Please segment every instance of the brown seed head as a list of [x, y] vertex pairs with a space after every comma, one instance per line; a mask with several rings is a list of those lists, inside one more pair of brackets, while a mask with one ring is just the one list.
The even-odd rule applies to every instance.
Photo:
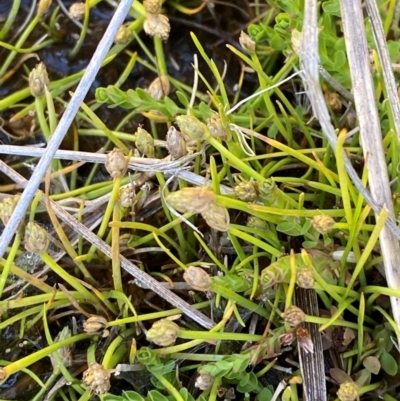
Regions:
[[136, 200], [136, 196], [134, 188], [131, 184], [129, 186], [121, 188], [119, 192], [119, 203], [122, 207], [126, 208], [130, 208], [131, 207], [135, 204]]
[[101, 395], [107, 392], [111, 388], [110, 381], [110, 372], [104, 368], [101, 364], [97, 363], [91, 363], [88, 368], [83, 374], [82, 380], [85, 385], [90, 389], [91, 394]]
[[162, 319], [156, 322], [155, 322], [147, 333], [146, 338], [147, 340], [156, 344], [160, 346], [169, 346], [174, 344], [179, 334], [180, 330], [179, 326], [173, 322], [167, 319]]
[[187, 149], [186, 142], [181, 132], [177, 130], [174, 126], [171, 126], [167, 133], [166, 141], [168, 150], [170, 154], [175, 161], [179, 159], [187, 154]]
[[342, 102], [341, 102], [339, 94], [334, 92], [326, 92], [324, 95], [325, 101], [328, 106], [334, 111], [338, 111], [337, 112], [341, 111], [342, 107]]
[[161, 100], [168, 96], [170, 92], [170, 84], [169, 79], [167, 75], [163, 75], [159, 77], [158, 77], [152, 81], [152, 82], [148, 88], [147, 91], [151, 96], [153, 98], [156, 100]]
[[203, 391], [210, 389], [214, 381], [214, 377], [208, 374], [200, 374], [196, 379], [195, 383], [195, 387]]
[[224, 126], [220, 117], [218, 114], [213, 114], [212, 117], [207, 120], [207, 125], [211, 134], [212, 137], [223, 140], [223, 141], [227, 141], [229, 140], [231, 136], [228, 128]]
[[74, 3], [70, 6], [69, 11], [69, 17], [72, 19], [77, 20], [81, 20], [83, 19], [85, 15], [86, 7], [84, 3]]
[[181, 213], [200, 213], [206, 210], [210, 207], [210, 204], [215, 203], [215, 194], [210, 188], [206, 187], [187, 187], [175, 192], [172, 192], [166, 196], [166, 200], [168, 204]]
[[252, 54], [254, 53], [256, 48], [256, 44], [255, 41], [252, 40], [249, 35], [242, 31], [239, 38], [239, 42], [241, 46], [244, 50], [250, 54]]
[[161, 1], [159, 0], [144, 0], [143, 3], [144, 8], [147, 14], [158, 14], [161, 10]]
[[128, 27], [124, 25], [122, 25], [119, 29], [114, 39], [115, 44], [120, 45], [125, 45], [129, 43], [133, 37], [131, 30]]
[[124, 176], [127, 168], [127, 159], [124, 154], [122, 150], [118, 148], [114, 148], [111, 152], [107, 154], [106, 160], [105, 162], [105, 166], [109, 174], [114, 178], [120, 178]]
[[168, 17], [164, 15], [160, 14], [148, 14], [145, 21], [143, 27], [146, 33], [150, 36], [155, 36], [165, 41], [168, 39], [170, 31], [170, 26]]
[[41, 62], [30, 72], [29, 77], [29, 85], [31, 93], [34, 97], [39, 97], [45, 95], [45, 90], [49, 85], [49, 80], [45, 64]]
[[298, 307], [294, 305], [291, 305], [282, 315], [283, 319], [284, 318], [285, 322], [289, 324], [290, 326], [295, 327], [299, 325], [305, 321], [305, 317], [306, 317], [305, 313]]
[[1, 202], [0, 203], [0, 219], [5, 226], [8, 222], [14, 210], [16, 205], [20, 199], [20, 195], [10, 198], [6, 198]]
[[139, 127], [136, 132], [136, 141], [135, 143], [138, 150], [143, 154], [148, 157], [153, 158], [154, 156], [154, 140], [151, 134], [149, 133], [144, 129], [140, 127]]
[[340, 385], [338, 392], [337, 390], [337, 395], [340, 401], [355, 401], [357, 398], [359, 394], [359, 387], [356, 383], [352, 382], [345, 382]]
[[243, 181], [236, 185], [234, 188], [235, 197], [240, 200], [246, 202], [253, 202], [257, 199], [258, 195], [258, 183], [254, 181], [250, 180], [251, 181]]
[[189, 284], [194, 290], [201, 291], [208, 291], [211, 287], [211, 280], [209, 275], [202, 268], [193, 266], [189, 266], [185, 271], [183, 275], [185, 282]]
[[225, 232], [229, 229], [230, 222], [230, 218], [228, 210], [226, 207], [218, 205], [215, 203], [210, 203], [208, 208], [201, 213], [207, 224], [212, 228], [218, 231]]
[[302, 268], [297, 272], [296, 277], [296, 283], [299, 287], [307, 289], [310, 289], [314, 287], [315, 282], [313, 270], [310, 268]]
[[210, 132], [206, 124], [203, 123], [194, 116], [186, 115], [176, 116], [176, 121], [182, 133], [187, 141], [206, 140], [210, 136]]
[[83, 324], [83, 328], [85, 332], [90, 334], [97, 333], [105, 329], [106, 325], [107, 325], [107, 321], [104, 317], [97, 315], [93, 315], [88, 318]]
[[25, 239], [24, 237], [25, 245], [25, 249], [29, 252], [35, 253], [36, 254], [40, 254], [46, 252], [49, 244], [49, 240], [48, 238], [47, 231], [36, 223], [34, 222], [30, 222], [26, 225], [25, 232]]
[[313, 227], [321, 234], [325, 234], [329, 233], [332, 229], [335, 223], [335, 220], [331, 217], [327, 215], [318, 215], [313, 217], [312, 222]]

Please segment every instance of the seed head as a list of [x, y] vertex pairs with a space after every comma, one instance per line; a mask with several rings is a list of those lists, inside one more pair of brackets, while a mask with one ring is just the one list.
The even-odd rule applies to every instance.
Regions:
[[210, 203], [208, 208], [201, 213], [207, 224], [212, 228], [218, 231], [225, 232], [229, 229], [230, 219], [229, 213], [227, 208], [223, 206], [218, 205], [215, 203]]
[[25, 232], [25, 239], [24, 237], [25, 245], [25, 249], [29, 252], [39, 254], [46, 252], [49, 244], [49, 240], [48, 238], [47, 231], [34, 222], [30, 222], [26, 225]]
[[307, 289], [310, 289], [314, 287], [315, 282], [313, 270], [310, 268], [302, 268], [297, 272], [296, 277], [296, 283], [299, 287]]
[[127, 167], [127, 159], [124, 154], [122, 150], [118, 148], [114, 148], [111, 152], [107, 154], [106, 160], [105, 162], [105, 166], [109, 174], [114, 178], [119, 178], [123, 177], [126, 171]]
[[223, 141], [227, 141], [229, 140], [231, 136], [228, 128], [224, 126], [220, 117], [218, 114], [213, 114], [212, 117], [207, 120], [207, 125], [211, 134], [212, 137], [223, 140]]
[[162, 319], [156, 322], [155, 322], [147, 333], [146, 338], [147, 340], [156, 344], [160, 346], [169, 346], [174, 344], [179, 334], [180, 330], [179, 326], [173, 322], [167, 319]]
[[20, 199], [20, 195], [10, 198], [6, 198], [1, 202], [0, 203], [0, 219], [5, 226], [8, 222], [14, 210], [16, 205]]
[[[71, 344], [69, 345], [61, 348], [56, 351], [57, 353], [61, 359], [63, 365], [67, 367], [71, 367], [73, 360], [72, 355], [73, 345]], [[54, 341], [58, 342], [71, 337], [71, 331], [69, 327], [68, 326], [64, 326], [64, 328], [59, 332]], [[51, 356], [50, 357], [51, 363], [53, 367], [54, 370], [58, 369], [58, 364], [56, 360]]]
[[29, 77], [29, 85], [31, 93], [34, 97], [39, 97], [45, 95], [45, 90], [49, 85], [49, 80], [45, 64], [41, 62], [30, 72]]
[[210, 207], [210, 204], [214, 203], [216, 198], [214, 192], [210, 188], [206, 187], [187, 187], [178, 191], [170, 193], [166, 196], [166, 200], [168, 204], [181, 213], [200, 213], [206, 210]]
[[338, 111], [337, 112], [341, 111], [342, 107], [342, 103], [338, 94], [339, 93], [331, 92], [326, 92], [324, 95], [325, 101], [328, 106], [334, 111]]
[[159, 77], [158, 77], [152, 81], [152, 82], [148, 88], [147, 91], [151, 96], [153, 98], [156, 100], [161, 100], [168, 96], [170, 92], [170, 84], [169, 79], [167, 75], [163, 75]]
[[42, 15], [46, 13], [50, 7], [52, 3], [52, 0], [40, 0], [38, 4], [38, 6], [37, 11], [39, 15]]
[[90, 334], [97, 333], [104, 330], [107, 324], [107, 320], [103, 317], [98, 315], [93, 315], [88, 318], [83, 324], [83, 328], [85, 332]]
[[129, 186], [121, 188], [119, 192], [119, 203], [122, 207], [126, 208], [130, 208], [134, 205], [136, 200], [136, 196], [134, 188], [131, 184]]
[[151, 158], [154, 157], [154, 140], [150, 133], [149, 133], [144, 129], [140, 127], [137, 129], [136, 136], [136, 146], [139, 151], [146, 156]]
[[180, 131], [179, 131], [172, 125], [167, 132], [166, 141], [168, 150], [173, 159], [177, 160], [186, 155], [187, 153], [186, 141]]
[[133, 37], [131, 30], [126, 26], [125, 25], [121, 25], [114, 39], [115, 44], [120, 45], [125, 45], [129, 43]]
[[252, 54], [254, 53], [256, 48], [256, 44], [255, 41], [252, 40], [249, 35], [242, 31], [239, 38], [239, 42], [241, 46], [244, 50], [250, 54]]
[[206, 124], [203, 123], [194, 116], [186, 115], [176, 116], [176, 121], [182, 133], [187, 141], [206, 140], [210, 136], [210, 132]]
[[313, 217], [312, 222], [313, 227], [321, 234], [325, 234], [329, 233], [332, 229], [335, 223], [335, 220], [331, 217], [327, 215], [317, 215]]
[[258, 195], [258, 183], [254, 181], [250, 180], [251, 181], [243, 181], [236, 185], [234, 188], [235, 197], [240, 200], [246, 202], [253, 202], [257, 199]]
[[168, 17], [164, 15], [160, 14], [148, 14], [145, 21], [143, 27], [146, 33], [150, 36], [155, 36], [165, 41], [168, 39], [170, 31], [170, 26]]
[[195, 383], [195, 387], [203, 391], [210, 389], [214, 381], [214, 377], [208, 374], [200, 374], [196, 379]]
[[159, 14], [159, 13], [161, 10], [161, 1], [159, 0], [144, 0], [143, 3], [144, 8], [147, 14]]
[[209, 275], [202, 268], [193, 266], [189, 266], [185, 271], [183, 275], [184, 280], [195, 290], [200, 291], [208, 291], [211, 287], [211, 280]]
[[293, 305], [286, 310], [282, 315], [286, 323], [288, 323], [290, 326], [295, 327], [299, 325], [305, 321], [306, 314], [298, 307]]
[[270, 199], [270, 197], [273, 192], [276, 188], [276, 184], [274, 180], [272, 179], [265, 179], [260, 183], [258, 188], [260, 197], [263, 199]]
[[253, 216], [249, 216], [246, 224], [247, 226], [248, 227], [256, 229], [263, 231], [267, 231], [269, 230], [269, 226], [267, 222], [264, 220], [260, 218]]
[[355, 401], [357, 398], [359, 394], [359, 386], [354, 382], [346, 382], [341, 384], [338, 391], [337, 390], [337, 395], [340, 401]]
[[93, 363], [89, 365], [88, 370], [84, 371], [82, 380], [85, 385], [89, 387], [91, 394], [100, 395], [105, 393], [111, 388], [110, 381], [110, 372], [104, 368], [101, 364], [97, 363]]
[[81, 20], [83, 19], [85, 15], [86, 7], [84, 3], [74, 3], [70, 6], [69, 11], [69, 17], [72, 19], [77, 20]]

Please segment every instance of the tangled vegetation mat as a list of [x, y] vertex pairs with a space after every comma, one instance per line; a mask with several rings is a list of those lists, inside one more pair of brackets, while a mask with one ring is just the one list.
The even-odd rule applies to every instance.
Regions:
[[400, 210], [399, 156], [400, 108], [397, 87], [400, 58], [400, 2], [395, 0], [134, 0], [87, 0], [79, 4], [69, 0], [5, 0], [0, 2], [0, 307], [0, 400], [207, 401], [307, 401], [400, 400], [399, 344], [400, 338], [400, 232], [397, 221]]

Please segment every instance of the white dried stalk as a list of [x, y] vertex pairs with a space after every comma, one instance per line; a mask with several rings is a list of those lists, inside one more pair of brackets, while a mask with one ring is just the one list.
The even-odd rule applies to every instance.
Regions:
[[[305, 17], [302, 35], [302, 45], [300, 55], [301, 62], [304, 72], [302, 76], [306, 91], [312, 107], [314, 115], [320, 123], [322, 130], [332, 149], [336, 149], [337, 137], [335, 130], [332, 124], [319, 81], [319, 65], [318, 42], [317, 9], [317, 0], [306, 0], [305, 5]], [[381, 213], [382, 205], [378, 204], [362, 184], [361, 180], [352, 165], [346, 153], [343, 151], [343, 157], [346, 170], [354, 185], [377, 215]], [[390, 215], [385, 223], [390, 229], [397, 239], [400, 239], [400, 231], [393, 216], [394, 215]]]
[[395, 80], [388, 50], [386, 39], [376, 0], [366, 0], [367, 10], [373, 30], [374, 37], [381, 66], [388, 99], [391, 109], [395, 125], [395, 128], [398, 140], [400, 141], [400, 104]]
[[[390, 186], [382, 140], [382, 136], [374, 91], [373, 80], [370, 67], [369, 55], [363, 18], [362, 4], [360, 0], [341, 0], [342, 23], [350, 70], [356, 111], [359, 123], [362, 145], [366, 166], [368, 170], [368, 180], [373, 200], [381, 207], [386, 207], [392, 219], [394, 219], [394, 214]], [[394, 289], [400, 289], [400, 250], [398, 239], [385, 225], [380, 234], [380, 245], [383, 258], [388, 286]], [[400, 298], [391, 297], [391, 303], [393, 316], [396, 323], [400, 328]]]

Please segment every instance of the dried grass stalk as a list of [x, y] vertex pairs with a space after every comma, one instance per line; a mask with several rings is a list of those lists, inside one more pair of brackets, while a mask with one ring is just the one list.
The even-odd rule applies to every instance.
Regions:
[[[365, 162], [368, 169], [368, 181], [372, 196], [377, 205], [387, 208], [390, 217], [394, 220], [394, 214], [389, 180], [382, 141], [382, 137], [374, 90], [373, 81], [370, 66], [369, 55], [363, 17], [362, 2], [358, 0], [341, 0], [341, 6], [342, 22], [348, 59], [352, 81], [354, 99], [358, 119]], [[388, 227], [384, 226], [380, 234], [380, 245], [383, 258], [387, 282], [389, 287], [395, 289], [400, 289], [400, 249], [398, 240]], [[400, 299], [396, 297], [391, 297], [392, 312], [395, 322], [400, 326]]]

